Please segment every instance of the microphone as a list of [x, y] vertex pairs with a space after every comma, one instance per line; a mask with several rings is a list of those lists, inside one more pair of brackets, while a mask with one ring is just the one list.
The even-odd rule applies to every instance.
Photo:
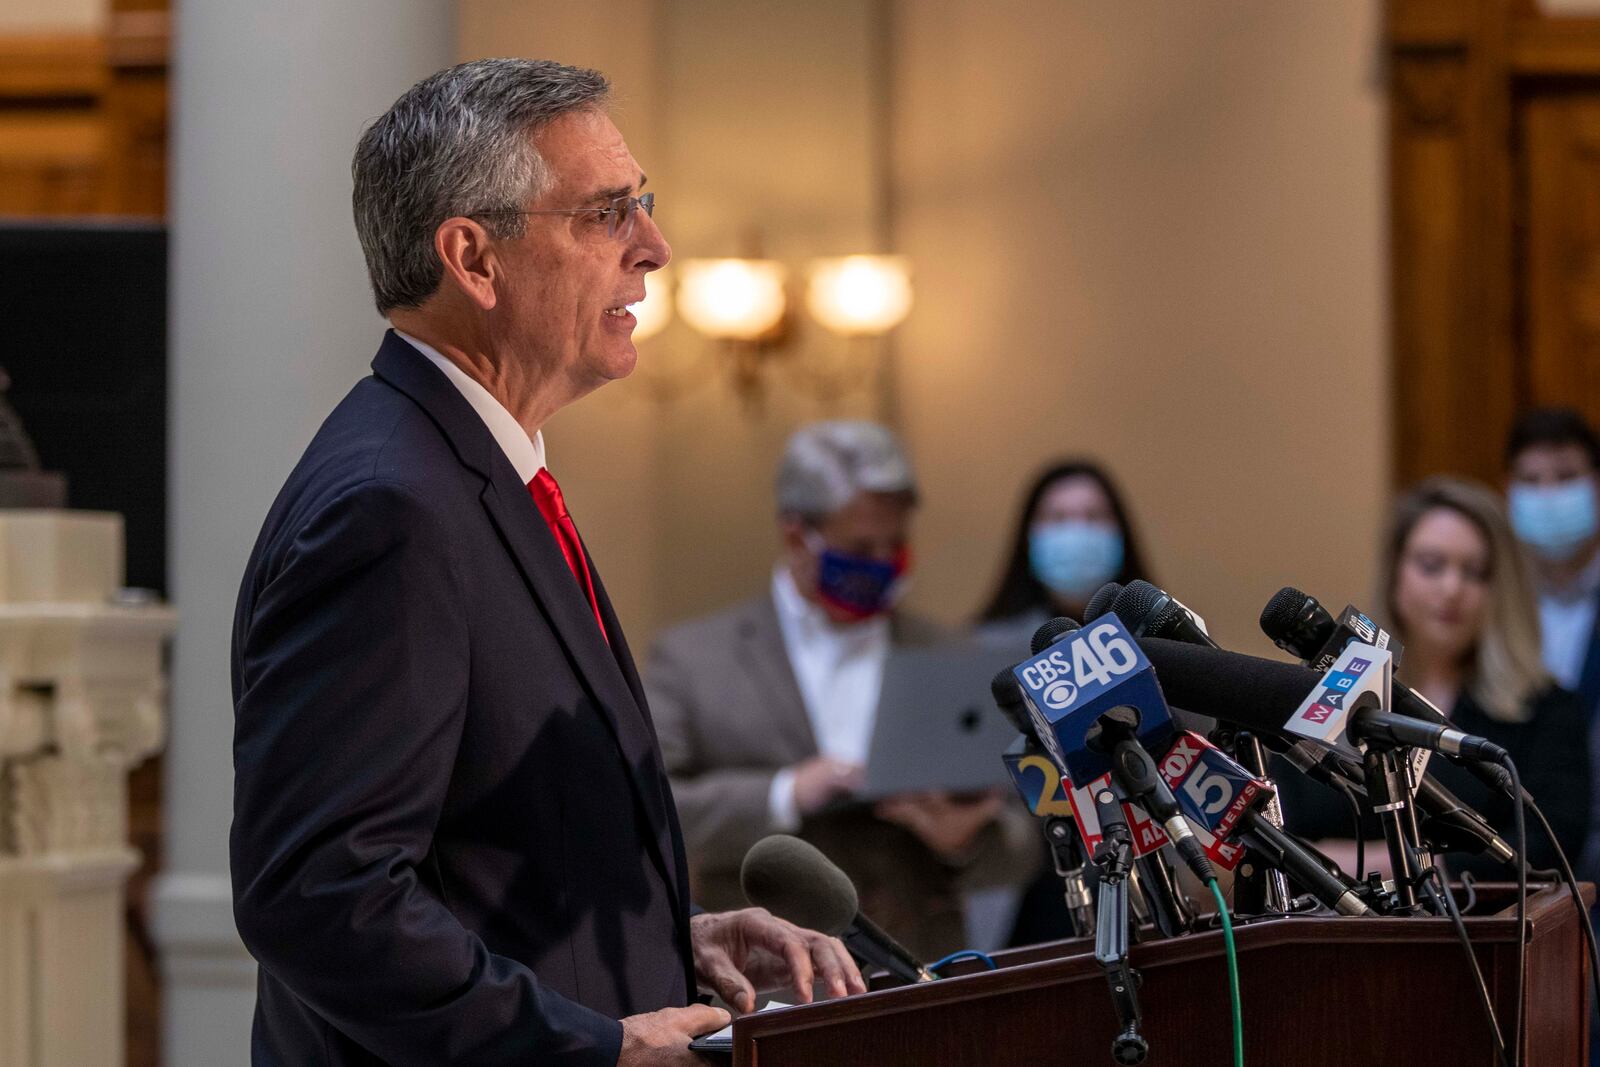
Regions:
[[1161, 637], [1219, 648], [1210, 637], [1198, 615], [1170, 594], [1146, 581], [1135, 580], [1122, 589], [1111, 602], [1109, 609], [1129, 625], [1136, 637], [1150, 636]]
[[[1283, 733], [1286, 723], [1300, 707], [1308, 693], [1320, 686], [1323, 676], [1299, 666], [1228, 651], [1156, 638], [1140, 639], [1140, 648], [1157, 670], [1172, 701], [1195, 712], [1235, 722], [1257, 732]], [[1483, 818], [1426, 775], [1419, 780], [1417, 801], [1427, 818], [1428, 835], [1436, 844], [1468, 851], [1482, 851], [1510, 863], [1515, 852]]]
[[[1369, 618], [1352, 606], [1347, 606], [1336, 620], [1312, 597], [1293, 587], [1284, 587], [1269, 602], [1259, 619], [1263, 632], [1281, 648], [1315, 668], [1326, 659], [1329, 666], [1351, 640], [1390, 648], [1397, 662], [1401, 650], [1399, 644]], [[1438, 725], [1448, 725], [1448, 720], [1438, 708], [1398, 680], [1392, 683], [1393, 712]], [[1494, 762], [1476, 762], [1469, 760], [1464, 763], [1469, 771], [1497, 793], [1515, 796], [1509, 772]], [[1446, 756], [1453, 756], [1449, 749], [1440, 749]]]
[[[1064, 900], [1075, 935], [1093, 934], [1095, 921], [1094, 900], [1085, 877], [1086, 858], [1079, 842], [1090, 837], [1071, 803], [1059, 768], [1048, 759], [1034, 732], [1020, 688], [1008, 668], [997, 673], [991, 681], [991, 692], [996, 706], [1022, 736], [1022, 751], [1018, 753], [1014, 744], [1002, 757], [1016, 788], [1031, 813], [1043, 820], [1042, 828], [1055, 872], [1062, 882]], [[1031, 771], [1037, 771], [1041, 780], [1037, 790], [1031, 784]]]
[[1047, 642], [1033, 657], [1013, 667], [1013, 676], [1021, 684], [1038, 738], [1075, 785], [1087, 785], [1113, 770], [1112, 747], [1122, 735], [1105, 739], [1102, 717], [1117, 723], [1149, 750], [1164, 751], [1176, 732], [1156, 672], [1119, 617], [1107, 614], [1087, 627], [1067, 631], [1050, 644], [1050, 622], [1034, 636]]
[[879, 967], [908, 983], [933, 981], [936, 977], [906, 949], [860, 912], [857, 891], [848, 876], [814, 846], [794, 836], [778, 834], [763, 838], [750, 848], [741, 864], [740, 883], [749, 902], [802, 927], [839, 937], [854, 956], [864, 964]]
[[1088, 620], [1098, 619], [1106, 613], [1112, 603], [1125, 587], [1120, 583], [1113, 581], [1107, 583], [1098, 589], [1088, 602], [1085, 609], [1084, 617]]

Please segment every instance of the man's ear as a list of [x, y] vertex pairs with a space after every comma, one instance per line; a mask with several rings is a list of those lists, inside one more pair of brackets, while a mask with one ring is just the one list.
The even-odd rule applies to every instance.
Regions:
[[482, 311], [492, 310], [497, 304], [496, 284], [499, 272], [498, 258], [491, 249], [492, 240], [487, 230], [476, 220], [457, 215], [442, 222], [434, 234], [434, 249], [443, 267], [443, 282], [454, 286]]

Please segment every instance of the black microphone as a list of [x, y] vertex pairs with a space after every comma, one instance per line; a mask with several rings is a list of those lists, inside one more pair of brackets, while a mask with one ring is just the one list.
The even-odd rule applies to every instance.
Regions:
[[[1314, 598], [1293, 587], [1284, 587], [1269, 601], [1260, 618], [1261, 629], [1277, 645], [1315, 669], [1325, 669], [1349, 641], [1357, 640], [1382, 646], [1392, 643], [1387, 634], [1351, 605], [1336, 619]], [[1393, 712], [1437, 725], [1448, 726], [1448, 719], [1438, 708], [1397, 679], [1391, 685]], [[1474, 776], [1498, 793], [1514, 797], [1510, 773], [1495, 762], [1479, 762], [1468, 759], [1460, 761]], [[1438, 750], [1455, 759], [1459, 755], [1446, 748]], [[1485, 758], [1496, 760], [1503, 757], [1497, 755]]]
[[1084, 616], [1086, 620], [1098, 619], [1109, 609], [1111, 604], [1123, 589], [1123, 584], [1113, 581], [1105, 584], [1097, 590], [1088, 602], [1085, 609]]
[[[1279, 734], [1310, 691], [1321, 684], [1322, 675], [1300, 666], [1200, 645], [1147, 637], [1139, 640], [1140, 648], [1155, 667], [1169, 700], [1192, 711], [1230, 721], [1258, 732]], [[1488, 822], [1427, 775], [1418, 784], [1417, 800], [1429, 822], [1429, 838], [1447, 849], [1484, 852], [1504, 862], [1514, 862], [1514, 852]], [[1431, 824], [1435, 818], [1441, 822], [1438, 831]]]
[[859, 962], [883, 969], [906, 982], [934, 981], [935, 976], [911, 953], [860, 912], [857, 891], [848, 876], [814, 846], [794, 836], [778, 834], [765, 837], [748, 850], [740, 870], [741, 887], [750, 903], [804, 928], [839, 937]]
[[1166, 638], [1219, 648], [1200, 624], [1196, 615], [1169, 593], [1144, 580], [1135, 580], [1123, 588], [1110, 603], [1109, 610], [1117, 614], [1137, 637], [1149, 636]]

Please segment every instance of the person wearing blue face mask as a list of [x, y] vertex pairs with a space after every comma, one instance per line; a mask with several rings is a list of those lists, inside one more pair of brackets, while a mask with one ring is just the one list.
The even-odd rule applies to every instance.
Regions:
[[1152, 581], [1121, 495], [1106, 470], [1093, 461], [1079, 459], [1052, 463], [1033, 480], [1024, 496], [1000, 580], [978, 619], [980, 633], [999, 638], [1021, 633], [1024, 644], [1034, 627], [1052, 616], [1064, 615], [1081, 621], [1088, 600], [1105, 582]]
[[[1105, 469], [1089, 459], [1073, 459], [1051, 463], [1034, 478], [1023, 495], [999, 582], [977, 620], [976, 632], [981, 638], [1016, 648], [1019, 656], [1026, 652], [1032, 632], [1048, 618], [1064, 615], [1082, 621], [1088, 600], [1106, 582], [1152, 581], [1121, 494]], [[1009, 913], [999, 920], [1006, 944], [1028, 945], [1072, 936], [1072, 927], [1062, 899], [1060, 883], [1046, 855], [1040, 875], [1023, 892], [1019, 900], [1006, 901], [996, 894], [981, 907], [993, 913]]]
[[886, 660], [892, 647], [929, 644], [942, 636], [937, 628], [896, 608], [911, 569], [910, 533], [918, 493], [910, 465], [891, 432], [871, 422], [833, 421], [807, 425], [789, 439], [776, 477], [779, 557], [767, 590], [727, 610], [673, 627], [660, 637], [645, 670], [645, 684], [684, 833], [698, 904], [716, 910], [719, 901], [743, 901], [738, 871], [747, 848], [770, 832], [793, 832], [817, 846], [853, 878], [865, 911], [916, 953], [931, 959], [967, 946], [961, 894], [971, 885], [1032, 875], [1037, 831], [1024, 810], [997, 792], [964, 797], [931, 792], [887, 798], [872, 805], [852, 802], [862, 780]]

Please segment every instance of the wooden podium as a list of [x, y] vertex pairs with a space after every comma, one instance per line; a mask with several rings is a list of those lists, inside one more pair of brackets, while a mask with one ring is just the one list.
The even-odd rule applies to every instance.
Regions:
[[[1254, 1067], [1346, 1067], [1379, 1063], [1415, 1067], [1491, 1067], [1496, 1063], [1490, 1032], [1459, 940], [1447, 918], [1315, 918], [1270, 919], [1236, 927], [1247, 1065]], [[792, 1007], [740, 1017], [733, 1029], [734, 1067], [1089, 1067], [1113, 1063], [1110, 1047], [1117, 1028], [1104, 973], [1093, 958], [1091, 942], [1070, 940], [1003, 952], [992, 972], [976, 961], [952, 966], [938, 983], [883, 988], [844, 1000]], [[1132, 946], [1131, 962], [1144, 976], [1140, 992], [1149, 1067], [1232, 1067], [1231, 1027], [1224, 943], [1220, 930]], [[1530, 1067], [1583, 1067], [1588, 1063], [1588, 963], [1576, 910], [1564, 885], [1529, 887], [1525, 1060]], [[1476, 913], [1465, 921], [1502, 1025], [1509, 1036], [1515, 1013], [1517, 953], [1514, 886], [1480, 886]]]

